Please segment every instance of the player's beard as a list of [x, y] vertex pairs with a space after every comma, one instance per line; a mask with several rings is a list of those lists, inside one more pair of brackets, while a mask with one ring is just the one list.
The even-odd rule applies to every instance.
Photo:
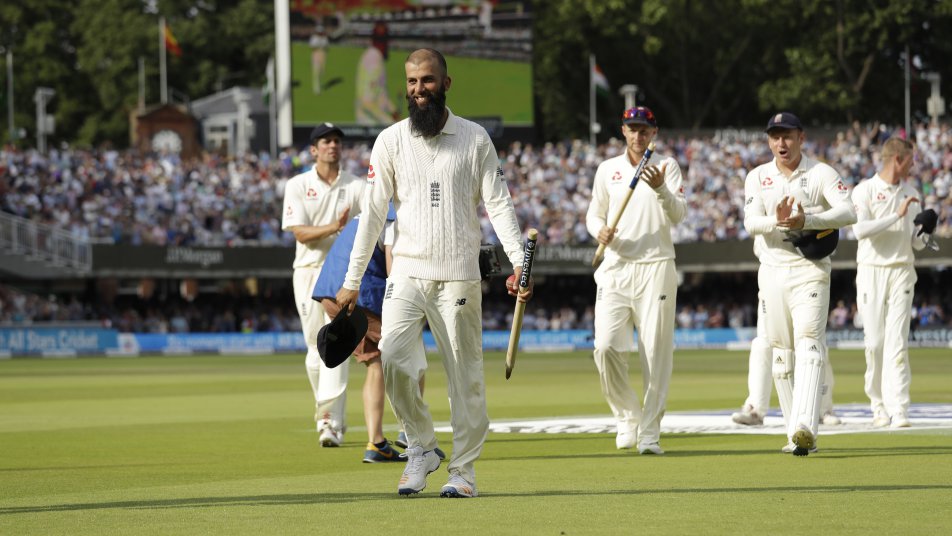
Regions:
[[425, 106], [421, 108], [415, 102], [412, 96], [407, 95], [408, 111], [411, 127], [414, 132], [428, 138], [438, 135], [441, 131], [443, 118], [446, 108], [446, 91], [441, 87], [437, 92], [429, 92]]

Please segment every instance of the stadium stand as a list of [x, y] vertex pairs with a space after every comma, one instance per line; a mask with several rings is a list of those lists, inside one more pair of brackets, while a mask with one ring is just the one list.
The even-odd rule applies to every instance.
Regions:
[[[174, 155], [148, 155], [111, 150], [83, 150], [64, 146], [51, 150], [47, 156], [7, 146], [0, 150], [0, 211], [63, 231], [83, 242], [132, 245], [243, 247], [268, 246], [292, 247], [294, 237], [279, 230], [283, 188], [289, 178], [311, 164], [308, 151], [286, 150], [275, 159], [263, 154], [230, 159], [209, 153], [199, 160], [183, 161]], [[0, 322], [93, 321], [136, 332], [296, 331], [288, 282], [268, 279], [265, 291], [251, 295], [237, 291], [202, 293], [192, 301], [182, 299], [174, 281], [160, 282], [161, 291], [146, 300], [128, 291], [103, 304], [94, 291], [60, 292], [48, 298], [9, 286], [0, 287]], [[594, 147], [578, 140], [537, 145], [517, 141], [500, 150], [500, 160], [509, 182], [521, 224], [542, 230], [546, 246], [592, 246], [583, 222], [596, 163], [624, 149], [617, 139]], [[659, 141], [659, 151], [676, 157], [684, 170], [689, 215], [675, 230], [676, 243], [729, 241], [748, 238], [743, 228], [743, 182], [747, 169], [770, 158], [760, 132], [720, 130], [709, 136], [669, 134]], [[751, 326], [754, 321], [750, 274], [688, 274], [678, 291], [680, 327]], [[915, 126], [919, 158], [912, 186], [925, 193], [925, 204], [942, 214], [936, 236], [952, 237], [952, 135], [947, 127]], [[590, 276], [545, 277], [548, 289], [534, 300], [524, 322], [531, 329], [591, 329], [594, 286]], [[807, 150], [832, 164], [851, 185], [872, 174], [877, 167], [877, 145], [888, 136], [902, 131], [882, 125], [855, 123], [824, 138], [809, 138]], [[942, 305], [952, 302], [946, 271], [923, 269], [917, 289], [917, 325], [932, 326], [949, 324]], [[499, 285], [487, 285], [485, 329], [506, 329], [513, 313]], [[345, 149], [344, 164], [349, 171], [363, 176], [369, 160], [369, 144], [356, 144]], [[851, 271], [834, 271], [833, 304], [842, 299], [846, 309], [853, 311]], [[496, 242], [487, 218], [482, 218], [486, 242]], [[844, 321], [853, 324], [851, 312]]]
[[[46, 157], [8, 147], [0, 151], [0, 210], [60, 228], [79, 238], [108, 243], [211, 246], [292, 245], [294, 239], [281, 231], [279, 217], [286, 180], [311, 163], [308, 152], [285, 151], [274, 160], [264, 154], [232, 159], [207, 154], [202, 160], [184, 162], [173, 155], [140, 155], [128, 152], [55, 149]], [[522, 226], [543, 229], [545, 245], [583, 245], [593, 243], [583, 225], [596, 163], [623, 150], [619, 139], [594, 147], [578, 140], [537, 146], [515, 142], [499, 152]], [[675, 229], [675, 243], [743, 239], [743, 182], [747, 170], [771, 157], [761, 137], [722, 135], [703, 138], [683, 136], [661, 138], [658, 151], [676, 157], [685, 173], [685, 194], [689, 203], [689, 216]], [[952, 133], [920, 124], [915, 132], [920, 156], [912, 186], [925, 193], [924, 206], [935, 208], [942, 216], [935, 235], [952, 237]], [[878, 143], [896, 130], [877, 125], [863, 127], [856, 123], [827, 141], [808, 141], [807, 151], [832, 164], [851, 185], [873, 174], [877, 166]], [[346, 168], [359, 176], [365, 175], [370, 149], [365, 143], [349, 147], [344, 155]], [[486, 241], [495, 242], [488, 219], [483, 218]]]

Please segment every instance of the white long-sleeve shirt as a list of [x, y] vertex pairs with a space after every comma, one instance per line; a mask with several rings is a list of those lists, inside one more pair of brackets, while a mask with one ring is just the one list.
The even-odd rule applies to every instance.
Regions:
[[910, 203], [905, 217], [900, 218], [897, 212], [899, 207], [906, 198], [919, 197], [915, 189], [905, 183], [889, 184], [877, 174], [861, 182], [854, 189], [851, 197], [857, 213], [857, 221], [852, 227], [858, 240], [857, 251], [857, 263], [876, 266], [912, 265], [914, 261], [913, 249], [920, 250], [925, 247], [925, 235], [915, 236], [915, 225], [913, 221], [921, 211], [921, 203]]
[[[687, 213], [687, 204], [683, 194], [681, 170], [673, 158], [653, 154], [646, 165], [660, 167], [666, 164], [664, 184], [655, 190], [646, 184], [637, 185], [618, 223], [614, 237], [605, 250], [605, 262], [616, 260], [644, 263], [676, 258], [671, 235], [671, 227], [681, 222]], [[615, 216], [628, 192], [636, 167], [632, 165], [626, 153], [603, 161], [597, 168], [593, 182], [593, 197], [586, 215], [586, 226], [589, 233], [597, 238], [599, 232]]]
[[344, 285], [348, 289], [358, 289], [375, 241], [383, 227], [391, 197], [397, 214], [391, 274], [440, 281], [479, 280], [478, 254], [482, 236], [477, 210], [481, 201], [512, 265], [520, 267], [523, 255], [520, 231], [510, 195], [495, 149], [485, 129], [475, 123], [458, 117], [450, 112], [442, 132], [430, 139], [413, 133], [408, 119], [399, 122], [382, 131], [373, 146], [368, 174], [368, 182], [356, 239]]
[[775, 160], [761, 165], [748, 173], [745, 183], [746, 200], [744, 226], [751, 235], [764, 235], [764, 246], [760, 251], [759, 257], [762, 263], [769, 266], [780, 266], [820, 264], [830, 270], [831, 264], [829, 257], [815, 261], [807, 259], [800, 255], [790, 242], [784, 241], [788, 235], [777, 225], [776, 208], [783, 196], [792, 196], [802, 205], [805, 215], [803, 230], [838, 229], [856, 222], [856, 215], [850, 199], [850, 189], [832, 167], [802, 155], [799, 166], [788, 179], [778, 168]]
[[[365, 184], [364, 180], [342, 169], [333, 183], [329, 184], [317, 176], [316, 167], [290, 178], [285, 188], [282, 229], [287, 230], [297, 225], [316, 226], [326, 225], [337, 221], [344, 209], [350, 208], [349, 218], [359, 214]], [[314, 268], [321, 267], [338, 233], [334, 233], [321, 239], [305, 244], [297, 241], [293, 268], [309, 267]]]

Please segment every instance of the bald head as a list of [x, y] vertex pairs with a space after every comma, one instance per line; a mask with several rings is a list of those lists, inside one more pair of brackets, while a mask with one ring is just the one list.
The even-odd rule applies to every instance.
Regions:
[[447, 76], [448, 72], [447, 64], [444, 56], [437, 50], [430, 48], [424, 48], [413, 51], [408, 57], [405, 63], [416, 65], [421, 65], [425, 63], [430, 62], [439, 68], [441, 76], [445, 78]]

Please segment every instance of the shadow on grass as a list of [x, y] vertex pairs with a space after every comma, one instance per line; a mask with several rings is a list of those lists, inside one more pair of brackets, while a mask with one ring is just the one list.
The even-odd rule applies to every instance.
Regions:
[[[573, 454], [510, 456], [482, 456], [483, 461], [524, 461], [544, 459], [576, 459], [595, 458], [607, 459], [632, 457], [652, 459], [727, 456], [747, 456], [756, 455], [775, 456], [793, 456], [781, 452], [779, 447], [775, 449], [749, 449], [741, 450], [735, 449], [713, 450], [672, 450], [669, 445], [664, 445], [666, 452], [663, 456], [639, 455], [636, 449], [622, 451], [596, 452]], [[805, 459], [836, 459], [874, 457], [919, 456], [952, 456], [952, 446], [915, 446], [855, 448], [825, 448], [821, 446], [819, 452], [810, 455]]]
[[395, 497], [394, 493], [314, 493], [312, 494], [288, 494], [221, 497], [201, 497], [174, 499], [166, 499], [67, 504], [42, 506], [0, 507], [0, 515], [31, 513], [119, 509], [150, 509], [255, 506], [273, 506], [311, 504], [328, 504], [372, 500], [379, 500]]
[[540, 438], [540, 434], [527, 434], [521, 437], [518, 435], [512, 434], [494, 433], [497, 435], [491, 435], [486, 443], [502, 443], [525, 442], [551, 441], [555, 440], [559, 442], [581, 440], [595, 441], [602, 440], [609, 440], [614, 441], [615, 433], [608, 434], [606, 433], [598, 434], [589, 433], [567, 434], [558, 434], [544, 435]]
[[93, 465], [46, 466], [40, 467], [18, 467], [0, 468], [0, 473], [19, 472], [63, 471], [70, 471], [93, 470], [139, 467], [147, 467], [158, 466], [163, 467], [168, 464], [163, 463], [137, 463], [133, 464], [115, 464]]
[[[782, 435], [770, 434], [750, 434], [748, 442], [741, 438], [740, 443], [761, 444], [769, 441], [774, 447], [746, 449], [726, 448], [716, 450], [697, 448], [693, 441], [697, 439], [709, 440], [713, 438], [728, 439], [733, 445], [739, 436], [727, 434], [679, 433], [662, 435], [662, 445], [666, 451], [665, 457], [722, 456], [781, 454], [780, 449], [787, 440]], [[583, 454], [562, 456], [541, 456], [545, 458], [625, 457], [633, 455], [638, 456], [636, 449], [626, 450], [617, 450], [613, 448], [615, 433], [567, 433], [551, 434], [539, 433], [519, 434], [491, 433], [486, 443], [500, 445], [522, 442], [528, 443], [551, 442], [561, 443], [569, 441], [589, 441], [605, 445], [606, 451], [596, 451]], [[952, 455], [952, 445], [909, 446], [901, 445], [866, 447], [851, 446], [847, 447], [831, 446], [838, 444], [845, 436], [839, 435], [821, 436], [819, 455], [841, 458], [908, 455]], [[481, 459], [512, 460], [537, 459], [540, 455], [491, 457], [484, 454]], [[683, 449], [678, 446], [691, 445]]]
[[[260, 495], [225, 497], [201, 497], [174, 499], [106, 502], [12, 507], [0, 507], [0, 515], [7, 515], [121, 509], [156, 509], [294, 505], [315, 504], [332, 504], [386, 500], [412, 500], [441, 499], [437, 493], [430, 493], [410, 498], [406, 498], [390, 493], [329, 493]], [[753, 493], [802, 493], [819, 492], [834, 493], [904, 491], [952, 491], [952, 484], [938, 485], [863, 485], [857, 486], [841, 485], [746, 487], [639, 489], [622, 489], [587, 491], [572, 489], [537, 491], [528, 491], [520, 493], [493, 493], [481, 494], [482, 499], [501, 498], [530, 498], [575, 496], [580, 497], [617, 496], [621, 495], [638, 496], [657, 494]]]

